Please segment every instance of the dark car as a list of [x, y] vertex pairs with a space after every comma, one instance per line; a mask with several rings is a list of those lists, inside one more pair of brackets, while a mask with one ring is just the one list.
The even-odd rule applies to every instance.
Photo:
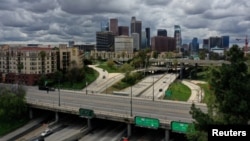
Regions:
[[38, 89], [41, 90], [51, 91], [55, 91], [55, 88], [46, 86], [39, 86]]
[[49, 90], [49, 88], [45, 86], [39, 86], [38, 89], [41, 90]]

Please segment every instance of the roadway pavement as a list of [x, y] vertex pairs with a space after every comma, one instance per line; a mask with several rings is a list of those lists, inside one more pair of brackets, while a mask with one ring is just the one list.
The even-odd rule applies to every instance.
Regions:
[[19, 138], [26, 133], [30, 131], [34, 130], [40, 126], [42, 122], [46, 119], [45, 117], [41, 117], [36, 119], [30, 121], [30, 122], [23, 126], [10, 133], [5, 135], [5, 136], [0, 137], [0, 141], [4, 141], [13, 140]]
[[88, 84], [88, 86], [82, 90], [86, 92], [86, 88], [88, 93], [89, 94], [96, 93], [99, 92], [97, 93], [102, 93], [104, 92], [105, 94], [105, 90], [117, 82], [124, 77], [124, 74], [120, 73], [109, 73], [105, 70], [101, 69], [103, 68], [96, 67], [96, 65], [90, 65], [88, 66], [96, 70], [97, 72], [98, 70], [99, 76], [95, 81], [90, 84]]
[[187, 102], [192, 103], [201, 103], [202, 99], [203, 97], [204, 99], [204, 90], [198, 85], [196, 84], [201, 83], [206, 83], [202, 81], [186, 80], [182, 80], [182, 83], [187, 86], [191, 89], [191, 95], [188, 100]]

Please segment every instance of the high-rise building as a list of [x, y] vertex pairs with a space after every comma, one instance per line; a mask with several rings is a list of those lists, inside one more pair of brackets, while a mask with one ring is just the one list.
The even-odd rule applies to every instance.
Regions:
[[141, 21], [137, 21], [136, 19], [137, 18], [133, 16], [131, 19], [131, 28], [130, 26], [131, 33], [130, 31], [131, 35], [133, 33], [138, 33], [139, 35], [139, 50], [141, 46], [141, 36], [142, 26], [142, 22]]
[[179, 25], [175, 25], [174, 28], [174, 37], [176, 40], [176, 48], [179, 53], [182, 45], [181, 28]]
[[199, 51], [199, 45], [198, 38], [194, 37], [192, 40], [191, 44], [190, 45], [190, 51], [192, 55], [197, 55]]
[[203, 39], [203, 49], [209, 49], [209, 40], [207, 39]]
[[222, 39], [222, 48], [229, 48], [229, 36], [223, 36], [221, 37]]
[[159, 53], [169, 51], [174, 51], [176, 48], [175, 49], [176, 45], [175, 38], [163, 36], [155, 36], [151, 38], [151, 48], [152, 50], [157, 52]]
[[146, 29], [145, 27], [146, 34], [146, 38], [147, 42], [146, 46], [149, 47], [150, 47], [150, 43], [151, 39], [150, 34], [150, 28], [148, 26]]
[[130, 54], [133, 53], [133, 38], [125, 35], [120, 35], [122, 36], [116, 36], [115, 39], [115, 50], [114, 48], [115, 53], [122, 53], [122, 52]]
[[113, 51], [114, 49], [114, 34], [111, 32], [108, 31], [104, 32], [96, 32], [96, 47], [97, 51]]
[[133, 44], [134, 50], [139, 50], [140, 41], [139, 38], [139, 34], [137, 33], [132, 33], [131, 36], [133, 38], [133, 42], [134, 46]]
[[222, 41], [221, 37], [209, 37], [209, 50], [212, 50], [210, 49], [216, 47], [221, 48], [222, 46]]
[[112, 31], [115, 36], [119, 35], [118, 34], [118, 19], [114, 18], [112, 18], [111, 20], [110, 18], [109, 25], [109, 30], [111, 33]]
[[102, 32], [103, 31], [109, 31], [109, 22], [107, 21], [102, 21], [100, 27]]
[[146, 32], [144, 31], [142, 31], [141, 36], [141, 49], [145, 49], [147, 47], [147, 43]]
[[129, 27], [127, 26], [118, 26], [118, 35], [125, 35], [129, 36]]
[[167, 37], [167, 30], [165, 29], [158, 29], [157, 32], [157, 36], [163, 36]]

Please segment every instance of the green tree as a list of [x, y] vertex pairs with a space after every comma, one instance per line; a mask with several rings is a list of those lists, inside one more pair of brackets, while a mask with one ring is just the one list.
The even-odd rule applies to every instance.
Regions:
[[110, 68], [113, 68], [115, 64], [113, 60], [111, 59], [110, 58], [107, 62], [107, 66]]
[[25, 101], [25, 91], [23, 87], [18, 87], [10, 89], [6, 87], [1, 87], [0, 90], [0, 116], [1, 120], [4, 120], [9, 121], [15, 119], [15, 120], [21, 118], [27, 110], [26, 104]]
[[126, 63], [124, 64], [120, 67], [120, 71], [125, 73], [130, 72], [134, 69], [133, 68], [130, 64]]
[[195, 121], [195, 127], [201, 134], [195, 138], [189, 134], [188, 137], [191, 140], [196, 140], [202, 136], [206, 133], [207, 125], [212, 124], [247, 124], [250, 117], [250, 110], [249, 112], [250, 105], [249, 100], [250, 102], [250, 97], [249, 93], [250, 89], [250, 77], [247, 66], [245, 62], [244, 54], [237, 45], [233, 45], [227, 53], [228, 59], [231, 63], [229, 64], [224, 64], [218, 68], [211, 69], [209, 75], [209, 81], [210, 88], [213, 92], [209, 97], [207, 105], [208, 109], [208, 113], [204, 113], [193, 105], [190, 112], [192, 116]]

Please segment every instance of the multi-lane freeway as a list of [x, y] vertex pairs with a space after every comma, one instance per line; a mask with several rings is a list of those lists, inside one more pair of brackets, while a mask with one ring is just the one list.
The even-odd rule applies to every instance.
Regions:
[[[127, 97], [123, 96], [119, 96], [98, 94], [87, 94], [83, 91], [68, 91], [60, 90], [60, 95], [58, 91], [52, 91], [48, 93], [45, 91], [41, 91], [36, 87], [27, 86], [27, 91], [27, 96], [26, 94], [27, 103], [50, 108], [55, 109], [60, 109], [62, 112], [64, 109], [71, 110], [77, 112], [81, 108], [91, 109], [95, 111], [95, 113], [103, 113], [109, 115], [115, 116], [130, 117], [138, 116], [149, 117], [160, 119], [161, 122], [168, 122], [174, 120], [186, 122], [191, 122], [192, 118], [189, 112], [191, 103], [174, 101], [158, 100], [153, 101], [148, 99], [127, 96]], [[195, 104], [204, 111], [206, 111], [206, 105], [202, 104]]]

